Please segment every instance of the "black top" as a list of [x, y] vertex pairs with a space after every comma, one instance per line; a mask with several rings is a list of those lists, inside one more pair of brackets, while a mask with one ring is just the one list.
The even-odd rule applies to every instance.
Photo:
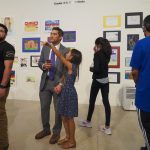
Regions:
[[93, 58], [94, 66], [94, 67], [89, 70], [93, 72], [93, 74], [92, 78], [95, 79], [100, 79], [108, 77], [108, 64], [110, 60], [110, 57], [106, 56], [106, 54], [101, 51], [97, 51], [94, 55], [94, 60]]
[[[4, 62], [6, 60], [14, 60], [15, 50], [13, 46], [7, 42], [5, 41], [4, 41], [0, 43], [0, 83], [2, 81], [4, 70], [5, 69]], [[9, 82], [8, 85], [6, 86], [9, 86]]]

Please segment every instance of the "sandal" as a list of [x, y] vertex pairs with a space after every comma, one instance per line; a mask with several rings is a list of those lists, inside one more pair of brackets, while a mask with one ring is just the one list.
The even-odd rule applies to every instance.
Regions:
[[65, 138], [60, 140], [56, 143], [59, 145], [62, 145], [64, 143], [68, 141], [68, 140], [69, 139]]
[[76, 143], [71, 143], [68, 141], [69, 142], [64, 142], [66, 143], [62, 144], [62, 147], [63, 149], [76, 148]]

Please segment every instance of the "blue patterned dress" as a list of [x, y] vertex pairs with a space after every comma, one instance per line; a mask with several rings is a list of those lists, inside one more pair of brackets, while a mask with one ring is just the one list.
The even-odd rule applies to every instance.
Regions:
[[62, 91], [59, 97], [58, 106], [58, 112], [61, 116], [70, 117], [77, 117], [78, 115], [78, 98], [76, 90], [74, 86], [75, 81], [77, 73], [77, 69], [76, 65], [72, 64], [72, 74], [68, 74], [67, 72], [66, 77], [64, 85], [62, 89]]

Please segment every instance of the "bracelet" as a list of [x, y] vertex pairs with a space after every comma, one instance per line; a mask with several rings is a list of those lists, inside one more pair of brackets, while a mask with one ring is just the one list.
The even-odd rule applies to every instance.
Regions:
[[0, 84], [0, 88], [4, 88], [2, 89], [7, 88], [7, 86]]

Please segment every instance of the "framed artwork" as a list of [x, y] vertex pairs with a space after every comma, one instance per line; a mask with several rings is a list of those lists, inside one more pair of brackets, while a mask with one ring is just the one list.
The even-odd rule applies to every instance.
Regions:
[[11, 72], [10, 80], [10, 84], [11, 86], [15, 86], [16, 84], [16, 72], [17, 71], [13, 70]]
[[59, 27], [60, 21], [58, 20], [46, 20], [45, 23], [45, 31], [50, 32], [51, 31], [53, 27]]
[[76, 42], [76, 31], [64, 31], [63, 40], [63, 42]]
[[143, 16], [143, 12], [134, 12], [130, 13], [125, 13], [125, 28], [142, 28]]
[[130, 67], [130, 65], [131, 57], [125, 57], [125, 67]]
[[133, 80], [133, 77], [131, 73], [131, 70], [125, 70], [125, 79], [131, 80], [132, 78]]
[[120, 42], [121, 40], [121, 31], [103, 31], [103, 37], [105, 38], [110, 42]]
[[111, 58], [109, 64], [109, 68], [120, 68], [120, 47], [118, 46], [112, 46], [112, 51]]
[[127, 50], [132, 51], [136, 43], [139, 39], [139, 34], [128, 34], [127, 37]]
[[22, 38], [22, 51], [25, 52], [40, 52], [40, 38]]
[[109, 79], [109, 83], [116, 84], [120, 84], [120, 72], [109, 72], [108, 75]]
[[120, 27], [121, 27], [121, 16], [104, 16], [103, 19], [103, 27], [106, 28]]
[[20, 58], [20, 67], [27, 67], [28, 65], [28, 59], [26, 58]]
[[32, 55], [34, 56], [30, 56], [30, 66], [33, 67], [38, 67], [38, 63], [40, 58], [40, 56], [36, 55]]
[[37, 32], [38, 30], [38, 21], [26, 21], [24, 24], [24, 31], [27, 32]]
[[10, 33], [13, 32], [14, 26], [14, 19], [11, 17], [3, 17], [5, 18], [1, 18], [1, 23], [3, 23], [8, 29], [9, 34]]

